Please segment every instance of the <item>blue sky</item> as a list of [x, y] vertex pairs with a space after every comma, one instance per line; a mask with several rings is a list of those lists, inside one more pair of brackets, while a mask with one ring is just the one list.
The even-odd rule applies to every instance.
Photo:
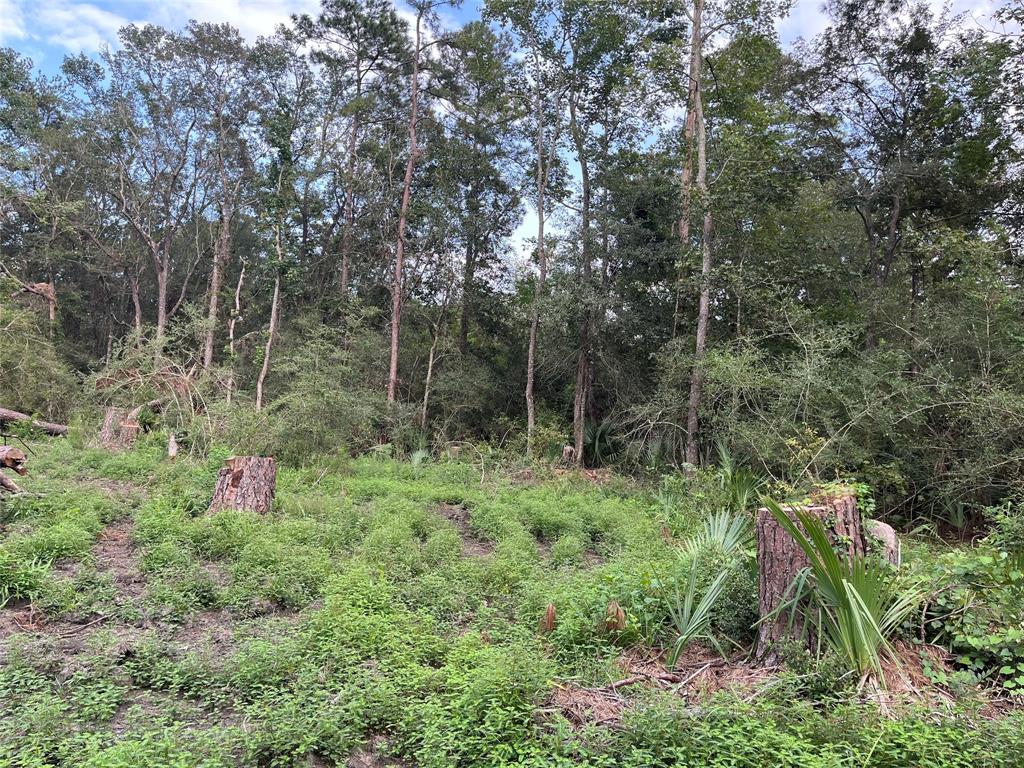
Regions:
[[[42, 71], [55, 71], [65, 54], [82, 51], [93, 53], [116, 40], [117, 29], [132, 22], [148, 22], [179, 29], [190, 19], [232, 23], [249, 39], [269, 34], [292, 13], [315, 12], [320, 0], [0, 0], [0, 45], [11, 47], [31, 57]], [[800, 37], [810, 37], [822, 29], [824, 22], [820, 0], [796, 0], [792, 12], [780, 25], [780, 34], [786, 44]], [[956, 12], [966, 12], [983, 24], [999, 0], [954, 0], [953, 7]], [[479, 3], [475, 0], [466, 0], [460, 10], [451, 12], [452, 21], [476, 16]], [[941, 6], [941, 0], [932, 0], [934, 5]]]

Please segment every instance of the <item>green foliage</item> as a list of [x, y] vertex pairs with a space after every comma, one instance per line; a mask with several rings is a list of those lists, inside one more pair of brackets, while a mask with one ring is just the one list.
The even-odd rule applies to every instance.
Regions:
[[[426, 766], [612, 766], [727, 765], [739, 755], [753, 764], [835, 765], [837, 760], [892, 767], [905, 757], [941, 766], [998, 761], [1020, 749], [1019, 724], [967, 721], [967, 715], [900, 712], [898, 720], [881, 719], [874, 705], [849, 705], [855, 680], [844, 657], [787, 656], [790, 671], [770, 681], [753, 708], [731, 699], [702, 698], [699, 708], [653, 694], [642, 685], [619, 689], [631, 702], [622, 725], [572, 728], [551, 701], [554, 685], [605, 685], [621, 678], [620, 653], [635, 644], [673, 650], [696, 638], [730, 647], [749, 643], [757, 598], [746, 515], [723, 511], [725, 494], [714, 472], [662, 483], [660, 500], [629, 484], [594, 485], [574, 476], [521, 482], [497, 473], [482, 484], [476, 467], [438, 461], [413, 463], [369, 458], [280, 471], [276, 508], [266, 517], [244, 512], [204, 513], [222, 452], [157, 464], [141, 502], [129, 503], [140, 489], [121, 479], [113, 496], [92, 486], [109, 466], [55, 444], [41, 448], [42, 479], [59, 475], [65, 493], [19, 499], [4, 511], [20, 539], [63, 522], [72, 509], [95, 538], [105, 523], [133, 524], [132, 549], [144, 580], [144, 593], [133, 599], [87, 551], [70, 580], [39, 567], [38, 610], [71, 611], [83, 629], [65, 637], [24, 636], [4, 640], [7, 662], [0, 672], [0, 760], [17, 765], [170, 766], [289, 765], [356, 760], [356, 750]], [[608, 606], [615, 601], [625, 613], [625, 628], [609, 630]], [[120, 466], [142, 466], [151, 459], [147, 447], [127, 454]], [[536, 631], [549, 603], [558, 616], [550, 632]], [[914, 547], [914, 568], [944, 563]], [[981, 562], [965, 582], [978, 583]], [[680, 538], [664, 537], [667, 520]]]
[[935, 595], [928, 605], [925, 627], [934, 641], [947, 647], [954, 655], [958, 664], [972, 674], [975, 680], [994, 679], [1007, 691], [1019, 695], [1024, 687], [1024, 621], [1019, 620], [1024, 616], [1024, 555], [1003, 550], [979, 549], [945, 554], [931, 562], [920, 566], [937, 587]]
[[[765, 503], [776, 521], [797, 543], [809, 559], [813, 583], [810, 592], [813, 608], [804, 608], [805, 620], [816, 622], [818, 629], [835, 653], [841, 656], [863, 680], [872, 674], [884, 683], [882, 656], [888, 652], [890, 639], [904, 621], [922, 602], [926, 594], [918, 586], [907, 586], [894, 593], [888, 582], [888, 573], [869, 558], [835, 552], [822, 521], [798, 507], [791, 508], [796, 521], [775, 501], [766, 498]], [[796, 594], [791, 598], [798, 601], [806, 595]]]
[[715, 642], [708, 632], [711, 621], [711, 610], [722, 593], [727, 576], [726, 572], [719, 573], [703, 593], [699, 602], [696, 602], [697, 580], [695, 563], [690, 569], [685, 590], [681, 594], [678, 581], [673, 585], [673, 599], [669, 605], [669, 614], [671, 625], [676, 637], [673, 645], [667, 657], [668, 667], [674, 667], [682, 651], [695, 639], [704, 639]]
[[19, 308], [7, 299], [17, 287], [13, 282], [0, 278], [0, 295], [5, 299], [0, 304], [0, 363], [0, 392], [5, 393], [3, 406], [31, 414], [39, 413], [51, 420], [63, 419], [69, 415], [77, 387], [76, 378], [44, 329], [46, 321], [42, 314]]

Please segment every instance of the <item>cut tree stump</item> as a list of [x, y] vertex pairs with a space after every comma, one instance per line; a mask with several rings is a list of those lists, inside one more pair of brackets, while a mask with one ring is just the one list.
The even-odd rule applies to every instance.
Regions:
[[115, 451], [126, 450], [132, 446], [142, 430], [140, 419], [142, 412], [146, 409], [158, 412], [162, 407], [163, 399], [156, 399], [140, 405], [130, 410], [122, 407], [108, 406], [105, 411], [98, 442], [100, 446], [108, 450]]
[[119, 450], [127, 447], [122, 437], [121, 425], [127, 419], [127, 409], [110, 405], [105, 411], [99, 437], [99, 445], [109, 450]]
[[228, 458], [219, 473], [213, 498], [208, 511], [212, 513], [225, 509], [248, 510], [267, 515], [271, 510], [276, 487], [276, 462], [274, 458], [244, 456]]
[[[781, 526], [767, 508], [760, 508], [756, 517], [759, 600], [759, 613], [762, 618], [768, 616], [792, 596], [787, 593], [797, 574], [810, 564], [803, 550]], [[812, 504], [800, 508], [821, 520], [835, 548], [850, 555], [863, 556], [866, 550], [861, 517], [856, 498], [851, 492], [812, 497]], [[815, 646], [816, 638], [810, 627], [804, 627], [798, 610], [794, 615], [787, 609], [773, 619], [763, 619], [758, 628], [757, 657], [762, 663], [770, 664], [778, 661], [777, 648], [780, 640], [804, 638], [809, 648]], [[783, 506], [795, 522], [792, 506]]]

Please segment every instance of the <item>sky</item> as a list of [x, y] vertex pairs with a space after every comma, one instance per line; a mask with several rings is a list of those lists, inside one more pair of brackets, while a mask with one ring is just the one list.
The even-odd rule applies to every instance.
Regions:
[[[118, 29], [126, 24], [148, 22], [172, 28], [182, 28], [189, 19], [232, 23], [249, 39], [270, 34], [293, 13], [315, 13], [320, 0], [0, 0], [0, 45], [13, 48], [33, 59], [38, 67], [45, 71], [55, 71], [66, 53], [96, 53], [105, 45], [115, 43]], [[810, 38], [823, 29], [825, 22], [821, 0], [796, 0], [790, 14], [780, 24], [780, 37], [788, 45], [800, 37]], [[982, 23], [999, 4], [999, 0], [953, 0], [953, 11], [967, 13]], [[478, 15], [479, 0], [466, 0], [460, 9], [448, 12], [451, 23]], [[938, 8], [944, 0], [930, 0]], [[404, 0], [397, 0], [401, 9]]]
[[[250, 40], [273, 33], [276, 27], [297, 13], [315, 13], [320, 4], [318, 0], [0, 0], [0, 47], [10, 47], [31, 58], [40, 71], [53, 73], [57, 71], [65, 55], [79, 53], [96, 54], [106, 45], [115, 46], [119, 28], [130, 23], [151, 23], [170, 28], [182, 28], [191, 19], [214, 22], [229, 22]], [[824, 29], [826, 22], [821, 0], [795, 0], [791, 12], [780, 22], [779, 33], [783, 45], [790, 45], [800, 38], [809, 39]], [[965, 13], [978, 25], [989, 28], [991, 13], [1002, 4], [1000, 0], [951, 0], [953, 13]], [[513, 251], [528, 252], [527, 241], [536, 230], [536, 214], [527, 207], [526, 217], [512, 238]], [[480, 0], [465, 0], [460, 9], [447, 11], [444, 19], [450, 27], [479, 16]], [[411, 19], [412, 15], [402, 0], [396, 0], [400, 13]], [[928, 0], [938, 10], [950, 0]]]

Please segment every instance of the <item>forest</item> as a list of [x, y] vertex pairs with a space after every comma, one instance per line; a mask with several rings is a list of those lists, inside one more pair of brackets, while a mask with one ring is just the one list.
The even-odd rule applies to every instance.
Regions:
[[0, 53], [0, 766], [751, 766], [1024, 766], [1024, 5], [1011, 1], [969, 14], [917, 0], [826, 0], [819, 32], [791, 42], [780, 34], [789, 0], [323, 0], [265, 36], [245, 35], [229, 23], [180, 19], [177, 27], [128, 23], [106, 44], [42, 66], [14, 47]]

